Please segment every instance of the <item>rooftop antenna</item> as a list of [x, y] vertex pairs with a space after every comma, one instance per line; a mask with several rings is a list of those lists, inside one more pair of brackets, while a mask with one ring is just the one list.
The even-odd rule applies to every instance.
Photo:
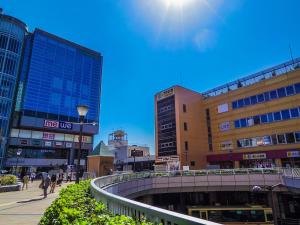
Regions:
[[295, 63], [294, 60], [292, 49], [291, 44], [289, 44], [290, 55], [292, 60], [293, 64]]

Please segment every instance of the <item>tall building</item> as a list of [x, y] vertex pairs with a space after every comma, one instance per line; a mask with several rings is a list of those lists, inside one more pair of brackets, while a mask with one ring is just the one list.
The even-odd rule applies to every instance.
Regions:
[[209, 167], [219, 168], [246, 167], [268, 167], [283, 166], [300, 167], [300, 68], [300, 58], [293, 60], [221, 86], [201, 94], [178, 86], [174, 86], [155, 95], [156, 151], [156, 164], [164, 164], [169, 166], [176, 165], [182, 169], [185, 165], [192, 169], [197, 169]]
[[27, 33], [27, 26], [21, 21], [17, 19], [7, 15], [2, 15], [2, 9], [0, 9], [0, 169], [3, 162], [8, 137], [10, 122], [11, 115], [13, 110], [14, 101], [16, 93], [17, 82], [19, 74], [19, 67], [22, 60], [22, 50], [26, 33]]
[[[22, 63], [19, 70], [18, 91], [15, 97], [15, 103], [11, 129], [7, 146], [5, 166], [8, 167], [20, 166], [24, 168], [36, 170], [46, 170], [60, 167], [70, 164], [74, 164], [74, 158], [77, 158], [77, 150], [79, 146], [79, 118], [76, 107], [78, 105], [86, 105], [90, 108], [84, 122], [86, 123], [83, 128], [83, 143], [81, 155], [81, 165], [85, 164], [86, 158], [93, 145], [93, 135], [97, 133], [99, 128], [100, 95], [101, 91], [102, 63], [102, 57], [100, 53], [74, 43], [39, 29], [35, 29], [34, 32], [25, 34], [22, 56]], [[20, 156], [16, 155], [19, 150], [21, 152]]]

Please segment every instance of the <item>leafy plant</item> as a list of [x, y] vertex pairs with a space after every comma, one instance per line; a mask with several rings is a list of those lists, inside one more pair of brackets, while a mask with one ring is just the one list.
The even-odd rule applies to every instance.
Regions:
[[78, 184], [74, 184], [67, 186], [67, 188], [61, 190], [59, 196], [48, 208], [45, 212], [40, 222], [41, 225], [84, 225], [104, 224], [107, 225], [150, 225], [152, 224], [144, 221], [139, 222], [130, 217], [122, 216], [114, 216], [108, 211], [103, 203], [97, 201], [91, 196], [90, 187], [90, 181], [83, 181]]
[[5, 176], [1, 176], [0, 179], [0, 183], [2, 186], [9, 185], [13, 185], [17, 183], [17, 177], [14, 175], [3, 175]]

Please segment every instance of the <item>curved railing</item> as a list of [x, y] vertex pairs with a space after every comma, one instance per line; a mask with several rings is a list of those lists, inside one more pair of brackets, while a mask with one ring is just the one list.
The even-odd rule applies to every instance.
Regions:
[[298, 192], [300, 193], [300, 168], [291, 168], [289, 169], [284, 169], [283, 172], [283, 179], [285, 184], [291, 191]]
[[217, 224], [212, 222], [185, 215], [156, 207], [142, 203], [120, 196], [121, 186], [129, 182], [134, 183], [135, 186], [131, 192], [138, 191], [140, 183], [146, 187], [151, 188], [153, 183], [145, 184], [146, 180], [153, 178], [163, 180], [166, 178], [170, 179], [194, 177], [219, 177], [220, 175], [228, 177], [240, 177], [240, 175], [247, 175], [248, 179], [256, 175], [264, 177], [264, 175], [275, 175], [275, 177], [281, 177], [282, 171], [283, 170], [275, 168], [276, 169], [240, 169], [218, 170], [207, 170], [185, 171], [155, 172], [128, 173], [118, 174], [97, 178], [91, 181], [91, 186], [92, 194], [96, 199], [102, 201], [107, 206], [108, 210], [114, 214], [122, 214], [140, 219], [145, 218], [151, 222], [171, 225], [198, 224]]

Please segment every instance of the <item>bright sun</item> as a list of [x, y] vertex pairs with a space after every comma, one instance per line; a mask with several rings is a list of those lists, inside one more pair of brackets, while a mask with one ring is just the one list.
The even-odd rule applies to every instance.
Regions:
[[165, 3], [168, 9], [170, 7], [178, 8], [182, 8], [187, 5], [191, 3], [194, 0], [163, 0]]

